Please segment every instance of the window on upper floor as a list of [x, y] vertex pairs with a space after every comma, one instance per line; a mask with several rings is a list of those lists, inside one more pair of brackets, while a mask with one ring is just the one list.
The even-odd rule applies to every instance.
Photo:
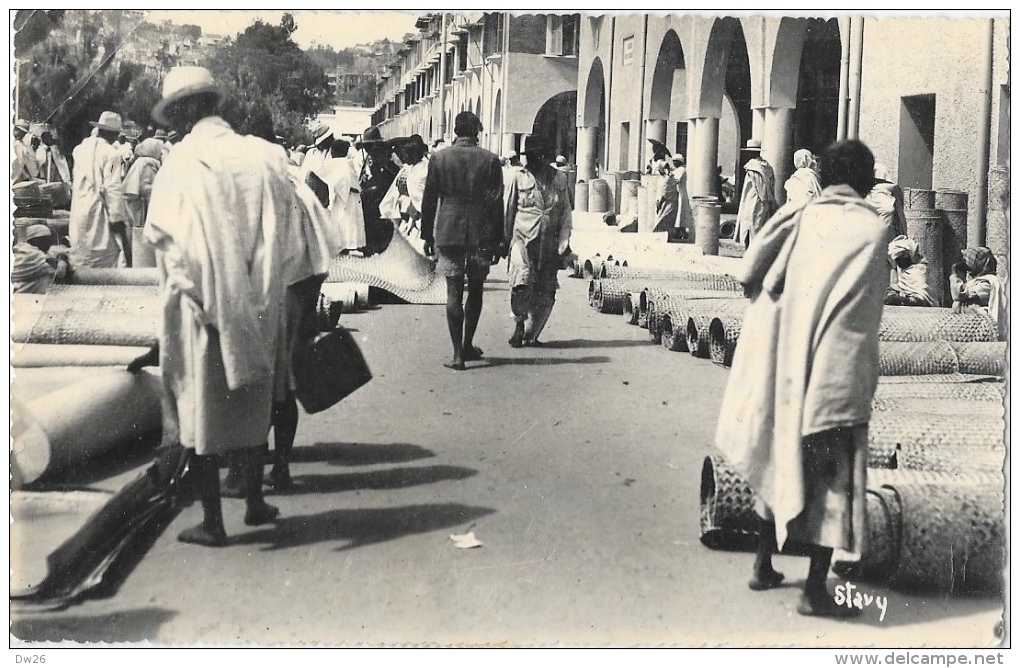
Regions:
[[634, 35], [623, 38], [622, 45], [622, 59], [625, 66], [633, 64], [634, 56], [634, 42], [635, 44]]
[[578, 42], [580, 15], [547, 15], [546, 34], [546, 55], [576, 56], [578, 52]]
[[458, 37], [458, 43], [456, 48], [458, 59], [458, 73], [464, 73], [468, 68], [468, 59], [467, 55], [468, 51], [468, 36], [467, 32], [462, 32]]
[[482, 54], [484, 58], [494, 54], [502, 53], [503, 47], [504, 17], [502, 13], [487, 13], [484, 19], [484, 26]]

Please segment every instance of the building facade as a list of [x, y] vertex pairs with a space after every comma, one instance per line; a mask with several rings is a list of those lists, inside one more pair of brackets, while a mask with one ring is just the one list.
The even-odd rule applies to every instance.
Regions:
[[484, 127], [480, 145], [502, 154], [519, 151], [530, 134], [541, 133], [554, 141], [558, 151], [572, 160], [575, 153], [575, 123], [580, 15], [512, 15], [505, 13], [445, 14], [427, 14], [418, 19], [419, 33], [408, 39], [389, 63], [377, 87], [377, 105], [372, 119], [386, 138], [417, 133], [430, 142], [437, 139], [453, 140], [453, 120], [461, 110], [477, 113]]

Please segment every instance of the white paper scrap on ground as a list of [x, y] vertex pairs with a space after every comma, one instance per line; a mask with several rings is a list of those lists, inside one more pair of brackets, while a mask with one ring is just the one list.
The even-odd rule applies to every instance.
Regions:
[[475, 537], [474, 531], [464, 534], [450, 534], [449, 537], [454, 543], [454, 547], [464, 549], [480, 547], [484, 544]]

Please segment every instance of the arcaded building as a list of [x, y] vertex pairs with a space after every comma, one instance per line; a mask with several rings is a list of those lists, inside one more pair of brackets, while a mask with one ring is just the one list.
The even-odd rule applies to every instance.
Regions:
[[454, 117], [463, 110], [474, 111], [485, 126], [480, 144], [497, 153], [507, 153], [519, 150], [525, 137], [538, 132], [555, 140], [559, 152], [574, 159], [578, 50], [581, 15], [513, 15], [506, 13], [424, 14], [415, 25], [420, 31], [404, 43], [382, 76], [377, 88], [377, 105], [372, 119], [386, 138], [419, 133], [427, 141], [443, 138], [452, 142]]
[[857, 137], [866, 142], [902, 187], [967, 190], [972, 221], [983, 220], [988, 170], [1008, 160], [1008, 18], [793, 18], [625, 15], [584, 16], [580, 23], [576, 122], [578, 178], [588, 180], [599, 174], [641, 171], [650, 155], [650, 138], [687, 157], [691, 194], [713, 194], [716, 170], [739, 180], [746, 157], [741, 148], [752, 138], [762, 141], [762, 154], [773, 164], [780, 185], [793, 170], [792, 155], [799, 147], [819, 151], [832, 140]]

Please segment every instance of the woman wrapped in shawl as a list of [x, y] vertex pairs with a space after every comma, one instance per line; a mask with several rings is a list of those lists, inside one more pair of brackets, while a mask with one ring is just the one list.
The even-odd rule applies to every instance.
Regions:
[[890, 181], [890, 176], [887, 168], [881, 164], [876, 164], [874, 168], [874, 183], [865, 200], [876, 209], [880, 218], [886, 226], [889, 241], [898, 236], [907, 236], [907, 228], [904, 207], [904, 197], [902, 189], [896, 184]]
[[516, 172], [509, 194], [505, 219], [505, 237], [509, 245], [511, 307], [515, 320], [515, 330], [509, 342], [512, 347], [542, 346], [538, 339], [550, 317], [558, 287], [557, 273], [563, 266], [563, 256], [568, 253], [572, 224], [571, 209], [566, 175], [548, 164], [552, 146], [542, 139], [531, 137], [526, 151], [527, 167]]
[[816, 167], [816, 162], [813, 154], [808, 149], [800, 149], [794, 153], [794, 164], [797, 169], [785, 183], [785, 188], [788, 204], [803, 204], [820, 194], [821, 188]]
[[957, 313], [976, 313], [990, 317], [998, 326], [1000, 339], [1004, 339], [1006, 324], [1005, 301], [1005, 291], [1003, 283], [996, 274], [997, 262], [990, 249], [983, 247], [963, 249], [962, 254], [963, 260], [953, 265], [952, 272], [949, 277], [951, 294], [953, 298], [952, 310]]
[[656, 194], [655, 210], [656, 214], [655, 231], [668, 231], [669, 237], [673, 239], [679, 205], [679, 193], [677, 181], [664, 160], [658, 160], [654, 166], [654, 173], [663, 177]]
[[935, 296], [927, 281], [928, 263], [920, 253], [917, 242], [901, 234], [888, 244], [888, 258], [895, 276], [894, 280], [891, 275], [890, 286], [886, 293], [885, 304], [888, 305], [933, 307], [937, 305]]
[[135, 159], [129, 168], [125, 177], [123, 192], [125, 205], [128, 213], [128, 223], [133, 227], [143, 227], [145, 222], [152, 190], [152, 184], [161, 165], [161, 160], [163, 152], [163, 143], [153, 138], [148, 138], [139, 143], [135, 150]]
[[873, 155], [864, 144], [856, 140], [835, 143], [824, 151], [821, 163], [822, 193], [804, 206], [787, 205], [777, 212], [753, 239], [737, 276], [750, 298], [721, 409], [715, 444], [758, 494], [761, 523], [759, 548], [749, 585], [754, 590], [777, 588], [784, 576], [772, 568], [772, 553], [790, 542], [812, 558], [798, 610], [803, 615], [847, 616], [858, 611], [834, 603], [825, 583], [834, 548], [860, 553], [864, 530], [865, 470], [871, 403], [878, 379], [878, 334], [887, 282], [885, 228], [863, 197], [872, 185]]

